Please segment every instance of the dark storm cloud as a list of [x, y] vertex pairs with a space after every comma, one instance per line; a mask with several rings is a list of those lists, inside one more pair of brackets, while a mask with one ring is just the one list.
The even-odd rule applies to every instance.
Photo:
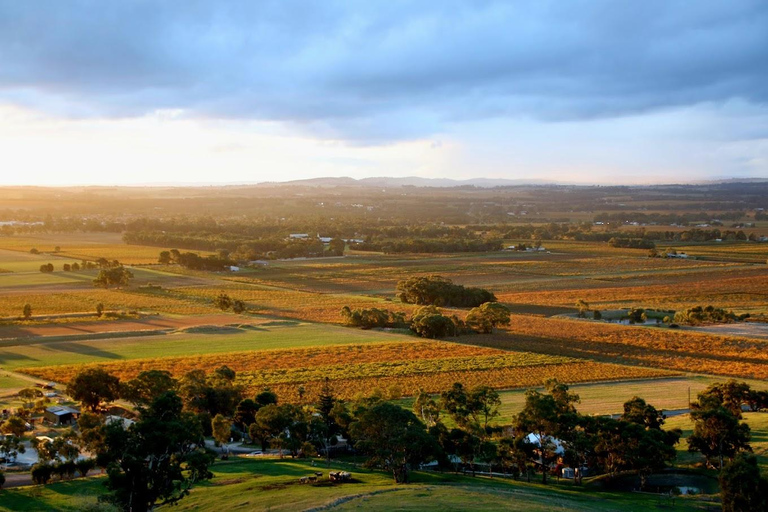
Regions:
[[578, 1], [556, 2], [425, 1], [257, 2], [129, 1], [101, 2], [0, 0], [0, 98], [67, 116], [136, 116], [159, 109], [183, 109], [191, 116], [289, 121], [320, 133], [355, 139], [401, 139], [437, 131], [445, 122], [522, 115], [545, 120], [561, 120], [618, 117], [652, 110], [737, 99], [750, 103], [768, 103], [768, 4], [760, 1]]

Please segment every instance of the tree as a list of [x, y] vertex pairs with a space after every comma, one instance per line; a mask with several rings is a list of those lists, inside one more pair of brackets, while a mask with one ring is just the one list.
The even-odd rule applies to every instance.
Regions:
[[110, 423], [104, 426], [104, 442], [97, 454], [98, 465], [106, 466], [108, 477], [106, 485], [112, 492], [110, 500], [121, 508], [135, 512], [145, 512], [159, 505], [176, 503], [189, 493], [190, 488], [199, 481], [213, 477], [208, 468], [213, 461], [213, 455], [206, 451], [201, 426], [193, 414], [182, 411], [182, 400], [173, 392], [166, 392], [142, 412], [138, 421], [126, 429], [119, 423]]
[[578, 299], [580, 300], [577, 300], [575, 305], [578, 310], [578, 316], [581, 318], [586, 318], [587, 312], [591, 310], [590, 309], [589, 303], [588, 303], [582, 299]]
[[23, 314], [24, 319], [30, 319], [32, 315], [32, 306], [28, 303], [24, 305], [22, 314]]
[[236, 299], [232, 301], [232, 309], [234, 313], [239, 314], [243, 313], [246, 309], [246, 305], [245, 304], [242, 300]]
[[462, 384], [457, 382], [453, 384], [449, 390], [444, 391], [441, 395], [440, 406], [445, 409], [457, 425], [461, 427], [466, 426], [469, 422], [470, 411], [468, 402], [469, 398], [467, 392]]
[[18, 438], [22, 438], [27, 431], [26, 427], [26, 423], [21, 417], [17, 416], [11, 416], [10, 418], [0, 425], [0, 431], [4, 434], [10, 434], [10, 435]]
[[330, 242], [328, 248], [330, 254], [336, 256], [343, 256], [345, 248], [345, 243], [343, 239], [337, 238], [333, 238]]
[[213, 301], [213, 305], [223, 311], [228, 309], [232, 307], [233, 303], [231, 298], [227, 294], [221, 293], [216, 297], [215, 297]]
[[327, 465], [330, 466], [330, 457], [331, 447], [337, 443], [337, 436], [341, 430], [334, 413], [338, 401], [334, 394], [328, 378], [326, 378], [318, 396], [318, 400], [315, 408], [317, 413], [317, 421], [311, 422], [311, 429], [314, 437], [323, 448], [326, 456]]
[[78, 263], [76, 262], [71, 265], [71, 270], [74, 271], [78, 271], [81, 269], [81, 265]]
[[620, 417], [624, 421], [638, 424], [650, 429], [660, 429], [664, 423], [665, 417], [663, 413], [652, 406], [646, 403], [644, 399], [635, 396], [623, 405], [624, 414]]
[[258, 407], [260, 408], [267, 405], [274, 404], [278, 403], [277, 395], [272, 391], [268, 388], [266, 388], [255, 396], [255, 401]]
[[440, 407], [432, 397], [432, 395], [420, 389], [413, 405], [413, 411], [428, 428], [434, 426], [439, 421], [440, 411], [441, 411]]
[[466, 324], [474, 330], [483, 333], [491, 333], [495, 327], [502, 325], [510, 325], [510, 312], [507, 307], [497, 302], [486, 302], [480, 306], [472, 309], [468, 314], [466, 318]]
[[[226, 366], [214, 370], [209, 376], [202, 370], [193, 370], [184, 375], [179, 383], [179, 390], [187, 408], [192, 411], [199, 413], [207, 413], [212, 417], [219, 413], [231, 418], [237, 405], [242, 399], [242, 387], [234, 384], [235, 372]], [[210, 418], [206, 421], [210, 426]]]
[[741, 423], [738, 418], [731, 411], [716, 400], [700, 398], [700, 402], [693, 404], [690, 415], [694, 423], [694, 432], [688, 439], [688, 450], [692, 452], [699, 451], [705, 456], [708, 464], [712, 465], [713, 458], [718, 461], [717, 467], [721, 470], [724, 466], [724, 458], [732, 459], [739, 452], [744, 450], [751, 451], [749, 443], [751, 435], [749, 426], [745, 423]]
[[247, 431], [250, 425], [255, 422], [255, 415], [258, 409], [259, 408], [254, 400], [247, 398], [239, 403], [235, 411], [234, 422], [240, 429]]
[[178, 381], [172, 377], [170, 372], [163, 370], [148, 370], [142, 372], [135, 378], [121, 384], [120, 396], [137, 406], [144, 407], [149, 405], [166, 392], [178, 390]]
[[742, 405], [746, 403], [750, 400], [752, 390], [749, 384], [732, 379], [725, 383], [717, 383], [713, 384], [699, 394], [700, 400], [712, 400], [720, 403], [725, 407], [738, 419], [742, 419]]
[[21, 436], [15, 436], [17, 435], [7, 435], [0, 439], [0, 456], [7, 460], [14, 460], [19, 453], [25, 453], [26, 450]]
[[24, 388], [18, 392], [18, 396], [27, 403], [31, 403], [35, 400], [43, 397], [43, 393], [41, 390], [34, 388]]
[[412, 318], [411, 325], [411, 330], [422, 337], [429, 338], [442, 338], [456, 333], [455, 326], [451, 318], [445, 316], [434, 306], [423, 306], [416, 311]]
[[501, 400], [497, 391], [487, 386], [477, 386], [470, 391], [468, 399], [468, 410], [474, 421], [478, 425], [485, 436], [490, 434], [490, 421], [499, 416], [499, 408], [501, 405]]
[[63, 271], [67, 271], [67, 272], [72, 270], [71, 265], [67, 263], [64, 263], [62, 269], [63, 267]]
[[408, 483], [408, 466], [415, 467], [434, 458], [439, 448], [434, 438], [428, 434], [424, 426], [413, 413], [389, 402], [379, 402], [361, 412], [350, 428], [351, 436], [357, 440], [355, 447], [370, 457], [366, 463], [367, 466], [379, 467], [392, 472], [395, 483]]
[[760, 475], [760, 469], [755, 456], [751, 454], [739, 453], [733, 460], [724, 467], [720, 473], [719, 480], [721, 489], [722, 511], [727, 512], [760, 512], [768, 510], [768, 480]]
[[80, 401], [82, 404], [93, 412], [97, 411], [102, 402], [110, 402], [115, 400], [119, 397], [120, 389], [120, 382], [118, 378], [98, 368], [92, 368], [81, 371], [70, 382], [67, 387], [67, 394], [76, 400]]
[[213, 436], [217, 444], [220, 445], [226, 444], [229, 440], [231, 436], [231, 421], [227, 418], [220, 414], [217, 414], [212, 420], [212, 428]]
[[559, 428], [559, 407], [554, 397], [550, 394], [543, 394], [533, 390], [528, 390], [525, 395], [525, 405], [515, 419], [515, 428], [521, 432], [533, 433], [540, 457], [542, 472], [542, 482], [546, 484], [548, 472], [550, 468], [550, 462], [554, 460], [556, 447], [553, 437]]
[[171, 255], [170, 251], [161, 251], [159, 255], [158, 262], [161, 264], [166, 264], [166, 265], [171, 263]]
[[54, 271], [54, 267], [52, 263], [47, 263], [49, 264], [42, 264], [40, 267], [40, 272], [46, 273], [50, 273]]
[[100, 317], [103, 315], [104, 307], [104, 306], [101, 302], [96, 305], [96, 315]]
[[291, 419], [286, 413], [286, 409], [275, 404], [269, 404], [259, 409], [256, 415], [255, 422], [249, 429], [249, 435], [252, 431], [260, 441], [262, 449], [266, 449], [267, 444], [270, 440], [274, 440], [279, 449], [282, 457], [282, 443], [284, 439], [283, 435], [290, 424]]
[[115, 267], [102, 268], [97, 276], [93, 281], [94, 286], [99, 287], [108, 288], [111, 286], [120, 287], [129, 285], [130, 280], [134, 277], [131, 271], [122, 266], [113, 266]]
[[92, 453], [98, 452], [102, 447], [104, 440], [104, 418], [98, 414], [85, 411], [83, 411], [77, 421], [79, 436], [78, 443], [86, 450]]

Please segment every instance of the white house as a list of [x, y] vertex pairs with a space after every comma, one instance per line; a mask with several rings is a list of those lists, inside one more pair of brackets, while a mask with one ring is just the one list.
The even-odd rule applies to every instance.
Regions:
[[230, 266], [229, 268], [231, 272], [236, 272], [240, 271], [240, 267], [238, 266]]
[[[547, 443], [550, 443], [554, 446], [555, 450], [554, 450], [557, 455], [564, 455], [565, 451], [560, 440], [555, 438], [550, 437], [546, 439]], [[541, 447], [541, 442], [539, 436], [534, 433], [529, 433], [527, 437], [527, 442], [537, 447]]]
[[292, 233], [294, 234], [289, 234], [289, 238], [292, 239], [296, 239], [300, 240], [303, 239], [307, 239], [309, 238], [309, 234], [303, 233]]

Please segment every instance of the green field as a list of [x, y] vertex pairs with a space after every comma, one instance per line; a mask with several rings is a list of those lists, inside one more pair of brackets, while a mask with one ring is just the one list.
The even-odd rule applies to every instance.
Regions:
[[178, 333], [162, 335], [108, 338], [84, 341], [14, 342], [0, 346], [0, 368], [13, 369], [24, 367], [88, 363], [119, 360], [153, 358], [242, 351], [347, 344], [373, 343], [414, 340], [412, 336], [350, 329], [342, 327], [291, 321], [276, 321], [233, 332], [232, 328], [220, 329], [221, 334], [200, 334]]
[[[725, 381], [721, 378], [699, 375], [692, 375], [683, 377], [666, 378], [604, 383], [576, 384], [570, 387], [570, 391], [579, 395], [581, 402], [576, 406], [580, 413], [595, 415], [608, 415], [623, 413], [623, 404], [635, 396], [641, 397], [658, 409], [672, 411], [688, 408], [688, 391], [690, 387], [691, 399], [695, 401], [697, 393], [703, 390], [713, 383]], [[525, 389], [513, 389], [499, 392], [502, 403], [498, 420], [501, 424], [509, 424], [524, 405]], [[767, 389], [768, 385], [765, 381], [745, 380], [756, 389]], [[413, 403], [413, 398], [405, 398], [397, 402], [403, 406], [410, 409]], [[449, 418], [442, 419], [451, 422]]]
[[[213, 468], [214, 479], [198, 486], [177, 506], [160, 508], [164, 510], [269, 510], [274, 512], [308, 510], [412, 510], [548, 511], [553, 510], [638, 512], [657, 508], [658, 503], [668, 503], [652, 495], [604, 492], [599, 493], [567, 484], [544, 487], [538, 484], [480, 477], [475, 478], [437, 473], [413, 473], [410, 484], [394, 486], [388, 473], [335, 464], [330, 470], [344, 469], [353, 473], [354, 482], [340, 485], [298, 483], [299, 478], [321, 469], [326, 476], [330, 468], [310, 466], [310, 462], [295, 460], [237, 460], [217, 463]], [[23, 488], [0, 491], [0, 511], [81, 510], [92, 504], [103, 490], [100, 477], [86, 480], [55, 483], [42, 488]], [[694, 498], [680, 498], [675, 501], [675, 510], [706, 510], [706, 504]]]

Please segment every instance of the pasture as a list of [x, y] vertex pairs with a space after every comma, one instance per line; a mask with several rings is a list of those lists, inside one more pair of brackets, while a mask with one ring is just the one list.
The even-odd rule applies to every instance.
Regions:
[[[556, 507], [563, 510], [588, 511], [643, 511], [656, 508], [659, 502], [657, 496], [638, 494], [597, 492], [564, 484], [544, 487], [538, 484], [502, 479], [427, 472], [413, 472], [410, 483], [393, 486], [390, 474], [335, 462], [330, 468], [312, 466], [307, 460], [274, 459], [254, 460], [235, 459], [216, 463], [212, 468], [214, 478], [195, 487], [188, 497], [175, 506], [161, 507], [160, 510], [259, 510], [282, 511], [311, 510], [478, 510], [549, 511]], [[82, 510], [94, 505], [98, 496], [103, 493], [102, 477], [53, 483], [43, 488], [17, 488], [0, 491], [0, 511], [33, 511], [51, 509], [66, 511]], [[350, 471], [355, 479], [352, 483], [333, 485], [325, 481], [314, 484], [299, 484], [298, 479], [312, 473], [318, 469], [325, 473], [334, 470]], [[693, 496], [675, 500], [675, 511], [706, 510], [706, 502]]]
[[[117, 336], [106, 333], [103, 337], [81, 341], [66, 339], [49, 341], [45, 339], [12, 341], [0, 343], [0, 367], [7, 369], [56, 365], [69, 365], [111, 361], [186, 356], [284, 348], [370, 343], [389, 341], [404, 341], [412, 338], [400, 335], [350, 329], [291, 321], [265, 321], [255, 326], [210, 328], [200, 333], [180, 331], [168, 334]], [[244, 320], [232, 315], [232, 325], [240, 325]]]

